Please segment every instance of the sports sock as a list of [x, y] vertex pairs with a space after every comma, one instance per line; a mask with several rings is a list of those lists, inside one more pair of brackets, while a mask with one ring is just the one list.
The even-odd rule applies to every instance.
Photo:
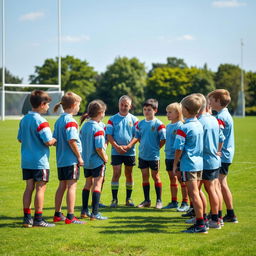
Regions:
[[212, 214], [211, 217], [212, 220], [214, 221], [218, 221], [218, 214]]
[[84, 189], [82, 191], [82, 208], [83, 210], [87, 210], [88, 208], [88, 204], [90, 192], [90, 190]]
[[61, 212], [55, 212], [54, 216], [59, 217], [61, 217]]
[[71, 220], [74, 218], [74, 214], [68, 213], [67, 216], [68, 219]]
[[119, 186], [119, 182], [113, 182], [111, 183], [112, 195], [112, 199], [115, 200], [119, 200], [117, 198]]
[[157, 200], [160, 200], [161, 201], [162, 188], [162, 184], [160, 181], [159, 183], [155, 183], [155, 188]]
[[150, 183], [144, 183], [142, 184], [143, 186], [144, 197], [145, 201], [150, 201]]
[[227, 209], [227, 215], [231, 217], [234, 217], [235, 216], [234, 211], [233, 209]]
[[42, 212], [35, 212], [34, 219], [38, 221], [41, 221], [42, 219]]
[[172, 197], [172, 201], [173, 203], [177, 203], [177, 197]]
[[24, 215], [24, 217], [31, 218], [31, 209], [29, 208], [25, 208], [23, 209]]
[[126, 200], [130, 199], [131, 197], [132, 192], [133, 188], [133, 183], [131, 182], [126, 182]]
[[221, 218], [222, 218], [222, 210], [219, 210], [218, 213], [218, 217]]
[[197, 226], [201, 226], [205, 225], [204, 220], [203, 218], [197, 218], [196, 220], [196, 224]]
[[94, 215], [98, 214], [99, 203], [100, 199], [100, 191], [93, 191], [92, 198], [92, 212]]

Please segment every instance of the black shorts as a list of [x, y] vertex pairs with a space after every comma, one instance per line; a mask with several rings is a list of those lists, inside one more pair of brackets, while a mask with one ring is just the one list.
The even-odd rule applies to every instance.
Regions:
[[78, 165], [76, 164], [73, 165], [64, 167], [59, 167], [58, 170], [58, 179], [61, 180], [78, 180], [80, 175], [80, 169]]
[[221, 163], [221, 168], [220, 166], [219, 174], [226, 175], [228, 175], [229, 167], [231, 164], [232, 163]]
[[36, 182], [42, 181], [47, 182], [49, 181], [50, 170], [48, 169], [22, 169], [23, 175], [23, 180], [27, 180], [32, 179]]
[[148, 160], [144, 160], [140, 158], [139, 159], [139, 164], [138, 168], [142, 169], [149, 168], [154, 171], [158, 171], [160, 168], [160, 161], [158, 160], [154, 160], [152, 161]]
[[[173, 169], [173, 167], [174, 159], [165, 159], [166, 171], [172, 171]], [[175, 171], [179, 171], [180, 163], [179, 161], [177, 165], [177, 170]]]
[[203, 170], [202, 179], [203, 180], [213, 181], [213, 180], [218, 178], [219, 174], [219, 168], [211, 170]]
[[84, 168], [84, 177], [87, 178], [92, 176], [92, 177], [96, 178], [102, 176], [100, 177], [104, 177], [105, 176], [106, 166], [107, 165], [104, 164], [100, 165], [100, 166], [93, 169], [88, 169]]
[[111, 165], [115, 166], [117, 165], [121, 165], [123, 162], [125, 166], [135, 166], [135, 156], [131, 156], [119, 155], [112, 155], [111, 158]]

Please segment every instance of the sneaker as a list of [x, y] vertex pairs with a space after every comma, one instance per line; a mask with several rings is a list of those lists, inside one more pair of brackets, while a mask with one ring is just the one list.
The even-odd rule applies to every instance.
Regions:
[[161, 200], [157, 200], [155, 208], [158, 209], [162, 209], [162, 201]]
[[224, 222], [222, 217], [220, 218], [219, 219], [220, 224], [223, 228], [224, 225]]
[[206, 229], [209, 230], [209, 220], [207, 218], [205, 221], [204, 219]]
[[230, 216], [226, 215], [223, 217], [223, 221], [225, 222], [238, 223], [237, 217], [235, 216]]
[[61, 213], [61, 216], [60, 217], [56, 216], [53, 217], [53, 222], [56, 222], [65, 221], [66, 217]]
[[137, 206], [139, 208], [141, 208], [150, 207], [151, 205], [151, 201], [144, 201]]
[[202, 233], [207, 234], [208, 232], [205, 226], [205, 225], [200, 226], [194, 225], [190, 227], [186, 230], [185, 230], [181, 232], [188, 233]]
[[101, 203], [99, 203], [99, 208], [106, 208], [107, 206]]
[[52, 223], [49, 223], [43, 219], [39, 220], [39, 221], [35, 219], [34, 219], [33, 223], [33, 227], [53, 227], [56, 225]]
[[171, 202], [166, 206], [161, 209], [176, 209], [178, 206], [178, 202]]
[[23, 222], [23, 227], [30, 228], [33, 226], [33, 218], [31, 217], [25, 217], [24, 215]]
[[112, 208], [116, 208], [118, 205], [118, 200], [114, 199], [113, 199], [110, 206]]
[[91, 217], [91, 213], [90, 213], [89, 209], [85, 210], [82, 210], [81, 213], [80, 217], [83, 218], [90, 218]]
[[181, 204], [177, 209], [178, 212], [185, 212], [189, 210], [190, 208], [190, 207], [186, 202], [182, 202]]
[[194, 218], [188, 219], [186, 220], [185, 223], [190, 224], [195, 224], [196, 222], [196, 217], [192, 217]]
[[183, 217], [194, 217], [195, 215], [194, 209], [192, 208], [190, 208], [187, 212], [187, 213], [180, 215]]
[[96, 214], [96, 215], [92, 213], [90, 219], [91, 220], [107, 220], [108, 218], [109, 217], [105, 217], [100, 214], [101, 213]]
[[220, 229], [221, 229], [221, 225], [219, 221], [215, 221], [211, 220], [209, 222], [209, 228]]
[[133, 199], [127, 199], [126, 202], [126, 206], [130, 207], [134, 207], [135, 206], [132, 200]]
[[81, 221], [75, 217], [71, 220], [67, 218], [65, 220], [65, 224], [86, 224], [86, 222], [82, 221]]

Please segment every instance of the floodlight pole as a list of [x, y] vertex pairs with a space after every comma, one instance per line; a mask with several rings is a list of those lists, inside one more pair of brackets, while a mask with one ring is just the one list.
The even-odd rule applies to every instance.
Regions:
[[2, 0], [2, 98], [1, 115], [1, 119], [4, 120], [5, 120], [5, 9], [4, 0]]
[[245, 117], [245, 102], [244, 87], [244, 78], [243, 63], [243, 41], [241, 38], [241, 90], [240, 94], [241, 98], [241, 116], [244, 117]]
[[58, 77], [59, 93], [61, 90], [61, 0], [58, 0]]

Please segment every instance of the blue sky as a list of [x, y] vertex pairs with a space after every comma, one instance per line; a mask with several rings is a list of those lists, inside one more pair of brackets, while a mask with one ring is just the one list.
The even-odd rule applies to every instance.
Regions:
[[[244, 44], [244, 69], [256, 71], [256, 0], [133, 0], [62, 0], [62, 56], [71, 55], [87, 61], [99, 72], [105, 71], [107, 65], [113, 63], [115, 57], [119, 56], [136, 57], [145, 64], [148, 70], [151, 68], [151, 63], [159, 62], [164, 63], [167, 57], [173, 57], [183, 58], [188, 65], [200, 67], [205, 63], [215, 72], [220, 64], [225, 63], [240, 65], [240, 39], [243, 38]], [[29, 75], [34, 73], [34, 66], [43, 64], [45, 59], [57, 57], [57, 0], [5, 0], [6, 30], [6, 67], [14, 74], [23, 78], [23, 82], [27, 82]]]

